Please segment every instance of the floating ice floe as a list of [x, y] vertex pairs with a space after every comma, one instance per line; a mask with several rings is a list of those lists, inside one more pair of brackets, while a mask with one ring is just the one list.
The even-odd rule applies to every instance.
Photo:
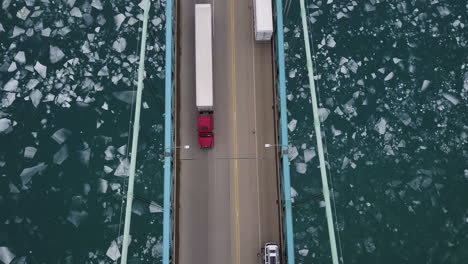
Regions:
[[34, 67], [34, 68], [39, 75], [43, 78], [46, 78], [47, 74], [46, 75], [47, 69], [47, 67], [46, 66], [41, 64], [40, 62], [36, 62], [35, 66]]
[[299, 154], [297, 148], [298, 147], [292, 146], [294, 147], [289, 147], [288, 149], [288, 153], [289, 161], [291, 161], [295, 159]]
[[0, 261], [5, 264], [9, 264], [15, 259], [16, 255], [7, 247], [0, 247]]
[[294, 198], [298, 196], [298, 194], [296, 190], [292, 187], [290, 189], [291, 200], [293, 204], [294, 202]]
[[119, 38], [113, 42], [113, 46], [112, 46], [114, 50], [120, 53], [123, 52], [126, 48], [127, 43], [126, 39], [121, 37], [122, 38]]
[[84, 211], [79, 211], [71, 210], [68, 215], [67, 220], [71, 223], [76, 227], [78, 228], [81, 224], [82, 222], [88, 218], [88, 213]]
[[85, 166], [88, 167], [89, 165], [91, 153], [91, 149], [90, 148], [86, 148], [88, 149], [78, 151], [77, 153], [77, 157], [80, 163]]
[[69, 154], [68, 146], [67, 145], [63, 145], [54, 155], [53, 158], [53, 162], [58, 165], [60, 165], [68, 158]]
[[308, 255], [309, 251], [308, 249], [302, 249], [298, 251], [299, 255], [300, 255], [304, 257]]
[[20, 191], [14, 184], [10, 182], [9, 185], [9, 192], [12, 193], [16, 194], [20, 193]]
[[39, 80], [35, 79], [30, 79], [26, 85], [27, 89], [29, 90], [34, 89], [37, 85], [38, 83], [39, 85]]
[[99, 10], [103, 10], [103, 6], [101, 1], [99, 0], [93, 0], [91, 4], [91, 6]]
[[442, 18], [443, 17], [444, 17], [450, 14], [452, 12], [445, 6], [441, 6], [443, 5], [437, 7], [437, 9], [438, 11]]
[[388, 81], [392, 79], [394, 77], [394, 73], [392, 72], [390, 72], [384, 79], [384, 81]]
[[114, 159], [115, 157], [115, 147], [111, 146], [108, 146], [104, 152], [105, 156], [105, 160], [108, 160], [109, 161]]
[[2, 24], [0, 22], [0, 32], [5, 32], [5, 30]]
[[395, 65], [396, 64], [397, 64], [403, 60], [400, 59], [395, 57], [395, 58], [392, 59]]
[[7, 93], [6, 92], [4, 96], [3, 94], [3, 98], [1, 98], [0, 106], [4, 108], [9, 107], [16, 99], [16, 94], [11, 92]]
[[120, 177], [124, 177], [129, 176], [129, 163], [128, 159], [122, 159], [116, 170], [115, 169], [114, 175]]
[[33, 91], [32, 91], [29, 97], [30, 97], [32, 104], [37, 108], [41, 101], [42, 97], [43, 96], [41, 91], [37, 89]]
[[319, 118], [320, 122], [324, 122], [328, 117], [330, 113], [330, 110], [326, 108], [319, 108], [318, 111]]
[[17, 26], [14, 26], [13, 32], [11, 37], [14, 38], [25, 33], [26, 31], [24, 29]]
[[23, 51], [19, 51], [15, 56], [14, 58], [16, 62], [18, 62], [20, 64], [24, 64], [26, 61], [25, 52]]
[[24, 157], [26, 158], [33, 159], [37, 151], [38, 150], [34, 147], [29, 146], [25, 148], [24, 153]]
[[109, 71], [107, 66], [105, 66], [101, 68], [98, 73], [98, 76], [107, 76], [109, 75]]
[[106, 193], [108, 188], [108, 181], [104, 179], [98, 179], [98, 184], [97, 191], [100, 193]]
[[117, 152], [121, 154], [121, 155], [125, 155], [127, 150], [127, 145], [123, 145], [117, 149]]
[[459, 99], [452, 95], [447, 93], [444, 93], [442, 94], [444, 98], [448, 100], [448, 101], [454, 105], [458, 105], [460, 101], [459, 100]]
[[13, 92], [17, 91], [17, 90], [19, 83], [16, 79], [11, 79], [4, 85], [3, 90], [9, 92]]
[[112, 93], [114, 97], [115, 97], [119, 100], [128, 104], [131, 104], [135, 99], [136, 92], [134, 91], [122, 91], [120, 92], [116, 92]]
[[154, 26], [156, 27], [161, 24], [162, 20], [161, 18], [157, 17], [155, 18], [151, 21]]
[[10, 65], [7, 71], [9, 72], [13, 72], [17, 70], [17, 66], [15, 62], [13, 61]]
[[422, 85], [421, 87], [421, 91], [425, 91], [427, 89], [431, 82], [428, 80], [424, 80]]
[[8, 130], [11, 126], [12, 125], [12, 121], [9, 119], [5, 118], [1, 118], [0, 121], [0, 133], [4, 133], [3, 132]]
[[384, 118], [380, 118], [376, 125], [374, 127], [375, 130], [381, 135], [385, 134], [386, 130], [387, 122]]
[[296, 128], [297, 124], [297, 120], [293, 119], [288, 123], [288, 128], [292, 133]]
[[62, 128], [58, 130], [51, 136], [58, 144], [63, 144], [68, 138], [71, 134], [71, 131], [67, 130], [69, 129]]
[[151, 202], [149, 206], [149, 209], [150, 213], [159, 213], [163, 212], [163, 208], [159, 205], [154, 202]]
[[54, 64], [58, 62], [63, 59], [65, 55], [61, 49], [55, 46], [53, 46], [51, 45], [49, 49], [49, 57], [52, 64]]
[[111, 243], [111, 244], [106, 253], [107, 256], [114, 261], [115, 261], [120, 258], [121, 254], [120, 255], [119, 247], [116, 241], [114, 239]]
[[364, 244], [365, 250], [369, 253], [371, 253], [375, 251], [376, 247], [374, 243], [372, 238], [370, 237], [369, 237], [364, 240]]
[[328, 36], [330, 37], [327, 37], [326, 44], [329, 47], [334, 48], [336, 45], [336, 43], [333, 37], [332, 36]]
[[116, 29], [117, 30], [119, 30], [126, 17], [125, 16], [124, 14], [119, 14], [114, 16], [114, 21]]
[[41, 35], [45, 37], [50, 37], [51, 33], [51, 29], [50, 28], [46, 28], [41, 30]]
[[24, 6], [24, 7], [17, 11], [16, 16], [22, 20], [26, 20], [30, 13], [30, 10]]
[[47, 168], [47, 166], [46, 164], [42, 162], [35, 166], [28, 168], [23, 169], [23, 170], [20, 175], [21, 181], [22, 179], [22, 184], [25, 185], [31, 181], [32, 177], [41, 172]]
[[305, 149], [304, 152], [304, 160], [306, 163], [313, 159], [316, 155], [315, 149]]
[[298, 69], [291, 69], [289, 72], [289, 78], [295, 78], [295, 77], [297, 70]]
[[307, 164], [305, 163], [299, 162], [297, 163], [296, 164], [296, 172], [300, 173], [301, 174], [305, 174], [307, 170]]
[[77, 7], [73, 7], [71, 11], [70, 10], [70, 15], [74, 17], [80, 18], [82, 17], [82, 13], [80, 9]]

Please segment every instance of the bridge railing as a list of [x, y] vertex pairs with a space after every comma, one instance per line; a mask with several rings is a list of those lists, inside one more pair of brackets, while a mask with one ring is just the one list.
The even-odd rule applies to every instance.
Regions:
[[170, 264], [171, 260], [172, 247], [171, 246], [173, 241], [172, 234], [172, 200], [173, 176], [172, 172], [173, 166], [172, 162], [174, 150], [173, 145], [174, 134], [173, 133], [173, 100], [174, 84], [173, 80], [174, 58], [174, 43], [173, 38], [174, 34], [173, 29], [174, 20], [173, 17], [174, 5], [173, 0], [166, 0], [166, 6], [165, 15], [166, 19], [165, 30], [165, 99], [164, 142], [165, 155], [164, 156], [164, 190], [163, 213], [163, 256], [162, 260], [163, 264]]
[[282, 177], [283, 211], [284, 220], [283, 225], [286, 254], [287, 264], [295, 264], [294, 249], [294, 244], [293, 221], [292, 214], [291, 191], [290, 173], [289, 158], [287, 154], [283, 154], [288, 151], [287, 105], [286, 90], [285, 67], [284, 35], [283, 14], [283, 5], [282, 0], [275, 0], [276, 22], [276, 62], [278, 69], [277, 79], [278, 91], [278, 95], [280, 103], [280, 138], [282, 166]]

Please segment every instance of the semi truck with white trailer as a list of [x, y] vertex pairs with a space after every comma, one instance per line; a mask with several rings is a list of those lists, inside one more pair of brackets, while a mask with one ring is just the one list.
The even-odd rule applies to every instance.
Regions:
[[270, 41], [272, 37], [273, 33], [273, 21], [272, 4], [272, 0], [252, 0], [254, 3], [254, 25], [255, 37], [256, 41]]
[[212, 13], [210, 4], [195, 4], [195, 35], [196, 87], [196, 105], [199, 113], [198, 120], [198, 140], [201, 148], [212, 148], [214, 144], [214, 140], [213, 127], [214, 123], [213, 118], [213, 88], [212, 37]]

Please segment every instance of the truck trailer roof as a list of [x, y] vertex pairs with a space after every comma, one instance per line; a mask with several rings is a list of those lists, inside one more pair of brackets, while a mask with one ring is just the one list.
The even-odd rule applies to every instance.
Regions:
[[213, 107], [213, 96], [212, 55], [212, 21], [211, 4], [195, 4], [195, 43], [196, 65], [196, 104], [199, 111], [210, 111]]

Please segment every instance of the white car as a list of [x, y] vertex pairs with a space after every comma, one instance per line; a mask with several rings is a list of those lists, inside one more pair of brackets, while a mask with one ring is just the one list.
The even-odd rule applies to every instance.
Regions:
[[273, 243], [266, 243], [264, 249], [263, 254], [264, 264], [280, 264], [280, 254], [279, 247], [277, 244]]

